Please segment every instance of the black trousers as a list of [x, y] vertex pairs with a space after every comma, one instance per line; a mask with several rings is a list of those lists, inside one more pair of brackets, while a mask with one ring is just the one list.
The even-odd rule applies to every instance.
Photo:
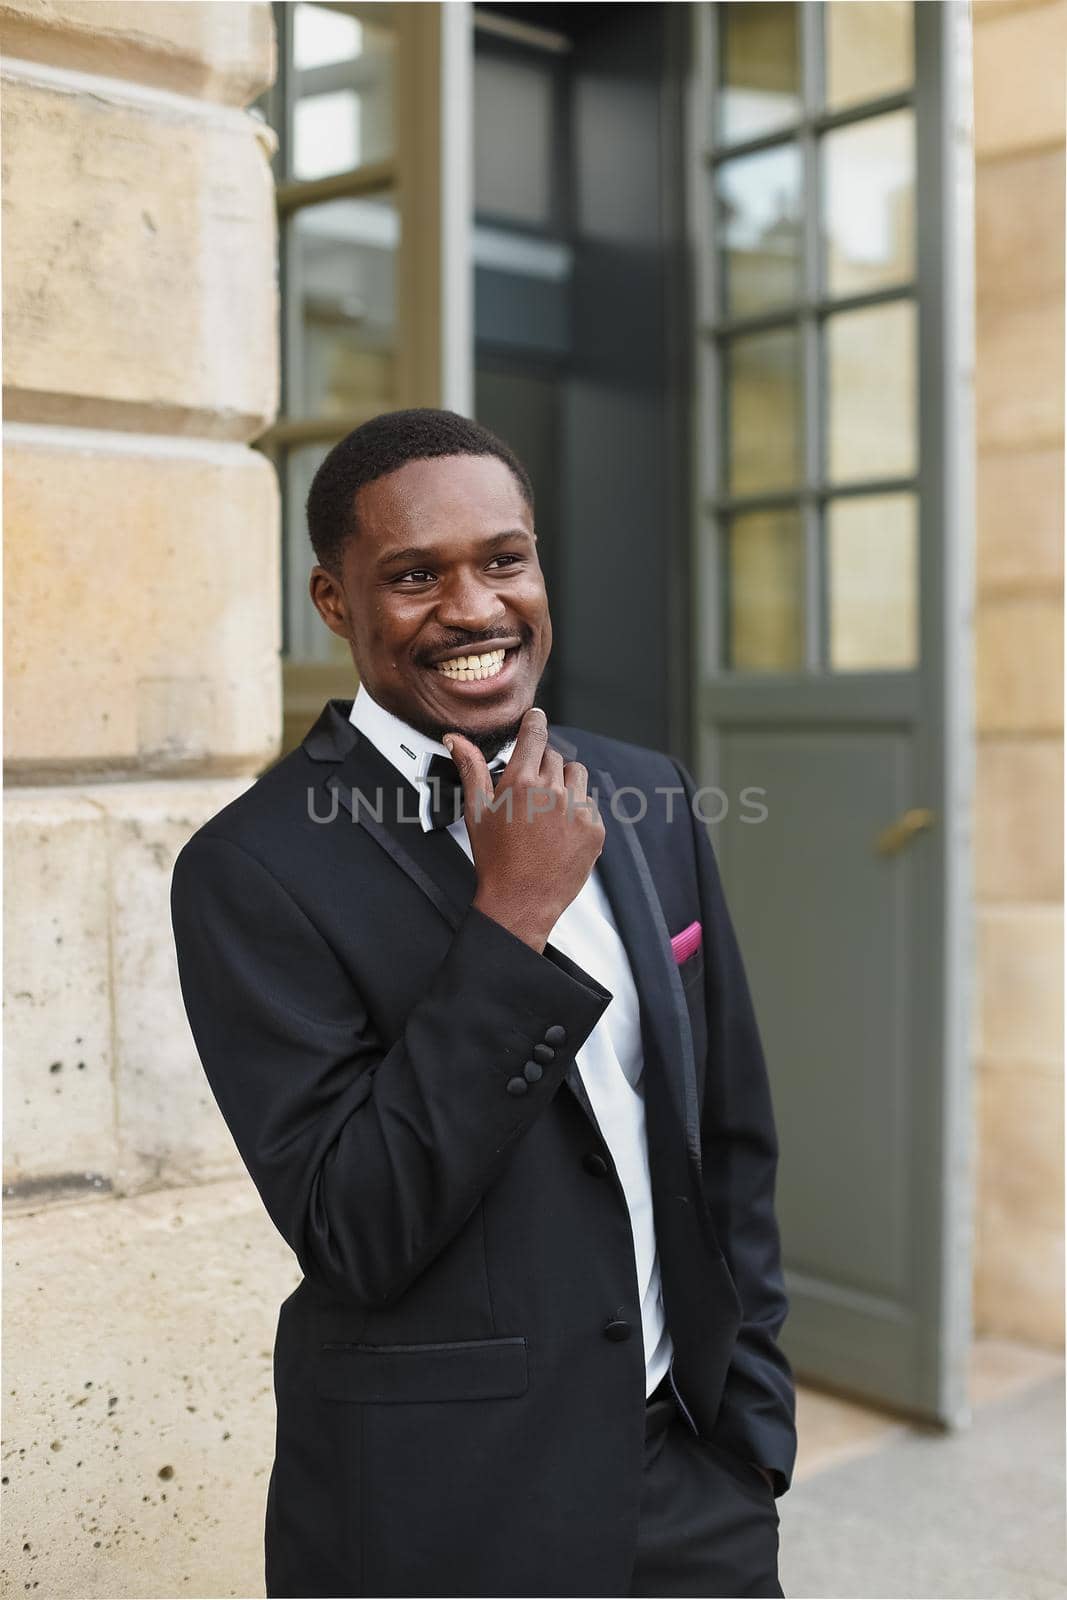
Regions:
[[779, 1517], [772, 1489], [755, 1466], [697, 1438], [661, 1385], [649, 1402], [642, 1494], [639, 1513], [637, 1554], [629, 1593], [634, 1596], [783, 1597], [778, 1577]]

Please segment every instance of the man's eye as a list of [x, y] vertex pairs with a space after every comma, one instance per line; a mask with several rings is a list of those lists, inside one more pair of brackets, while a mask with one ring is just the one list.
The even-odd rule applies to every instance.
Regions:
[[410, 571], [400, 574], [394, 581], [398, 583], [402, 583], [407, 579], [412, 579], [419, 581], [428, 578], [432, 578], [433, 574], [426, 569], [411, 569]]
[[523, 558], [517, 554], [509, 553], [504, 553], [493, 559], [494, 561], [521, 562]]

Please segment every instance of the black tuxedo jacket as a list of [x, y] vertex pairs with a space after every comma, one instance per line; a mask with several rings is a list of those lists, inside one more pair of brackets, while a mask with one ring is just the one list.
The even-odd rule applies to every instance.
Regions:
[[[297, 1256], [304, 1279], [281, 1306], [274, 1351], [277, 1438], [266, 1508], [266, 1583], [269, 1596], [622, 1595], [629, 1589], [643, 1461], [644, 1365], [632, 1235], [625, 1198], [573, 1061], [612, 996], [551, 943], [539, 954], [471, 905], [476, 870], [448, 832], [419, 829], [416, 791], [348, 720], [351, 700], [330, 700], [303, 742], [195, 833], [175, 862], [171, 902], [181, 986], [193, 1035], [212, 1091], [268, 1213]], [[666, 1315], [675, 1350], [672, 1378], [693, 1432], [741, 1458], [773, 1469], [776, 1493], [788, 1488], [795, 1452], [793, 1379], [776, 1339], [787, 1312], [773, 1199], [777, 1150], [767, 1074], [745, 975], [706, 828], [691, 812], [692, 777], [668, 756], [575, 729], [551, 728], [550, 743], [588, 767], [607, 833], [598, 867], [632, 965], [641, 1005], [647, 1135]], [[678, 965], [669, 938], [698, 921], [703, 944]], [[555, 1055], [523, 1092], [523, 1066], [546, 1037]]]

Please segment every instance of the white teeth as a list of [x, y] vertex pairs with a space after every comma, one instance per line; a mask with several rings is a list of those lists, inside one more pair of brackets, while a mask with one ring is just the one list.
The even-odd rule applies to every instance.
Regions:
[[437, 670], [454, 681], [469, 682], [494, 677], [502, 668], [506, 653], [502, 648], [484, 654], [456, 658], [436, 664]]

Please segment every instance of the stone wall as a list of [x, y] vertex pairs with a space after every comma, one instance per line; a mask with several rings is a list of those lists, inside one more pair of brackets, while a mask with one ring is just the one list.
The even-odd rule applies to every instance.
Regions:
[[249, 446], [278, 408], [276, 232], [270, 133], [243, 108], [274, 78], [275, 46], [270, 5], [0, 0], [2, 102], [5, 617], [5, 867], [3, 1592], [61, 1596], [262, 1593], [263, 1504], [273, 1436], [270, 1349], [277, 1305], [299, 1277], [243, 1169], [199, 1065], [181, 1004], [169, 917], [169, 877], [180, 845], [277, 753], [281, 725], [279, 507], [273, 468]]
[[978, 1176], [975, 1311], [978, 1330], [1061, 1346], [1064, 1335], [1063, 1100], [1062, 988], [1062, 699], [1065, 59], [1067, 48], [1067, 4], [978, 2], [974, 8], [976, 180], [978, 538], [976, 635], [977, 789], [975, 859], [978, 940], [977, 1095]]
[[236, 1170], [236, 1156], [194, 1058], [177, 988], [168, 910], [170, 868], [181, 842], [275, 754], [280, 732], [278, 501], [273, 468], [246, 444], [271, 421], [277, 407], [276, 236], [269, 132], [242, 108], [274, 77], [273, 23], [268, 4], [93, 4], [8, 0], [0, 5], [3, 105], [6, 919], [5, 1195], [9, 1208], [87, 1193], [119, 1193]]

